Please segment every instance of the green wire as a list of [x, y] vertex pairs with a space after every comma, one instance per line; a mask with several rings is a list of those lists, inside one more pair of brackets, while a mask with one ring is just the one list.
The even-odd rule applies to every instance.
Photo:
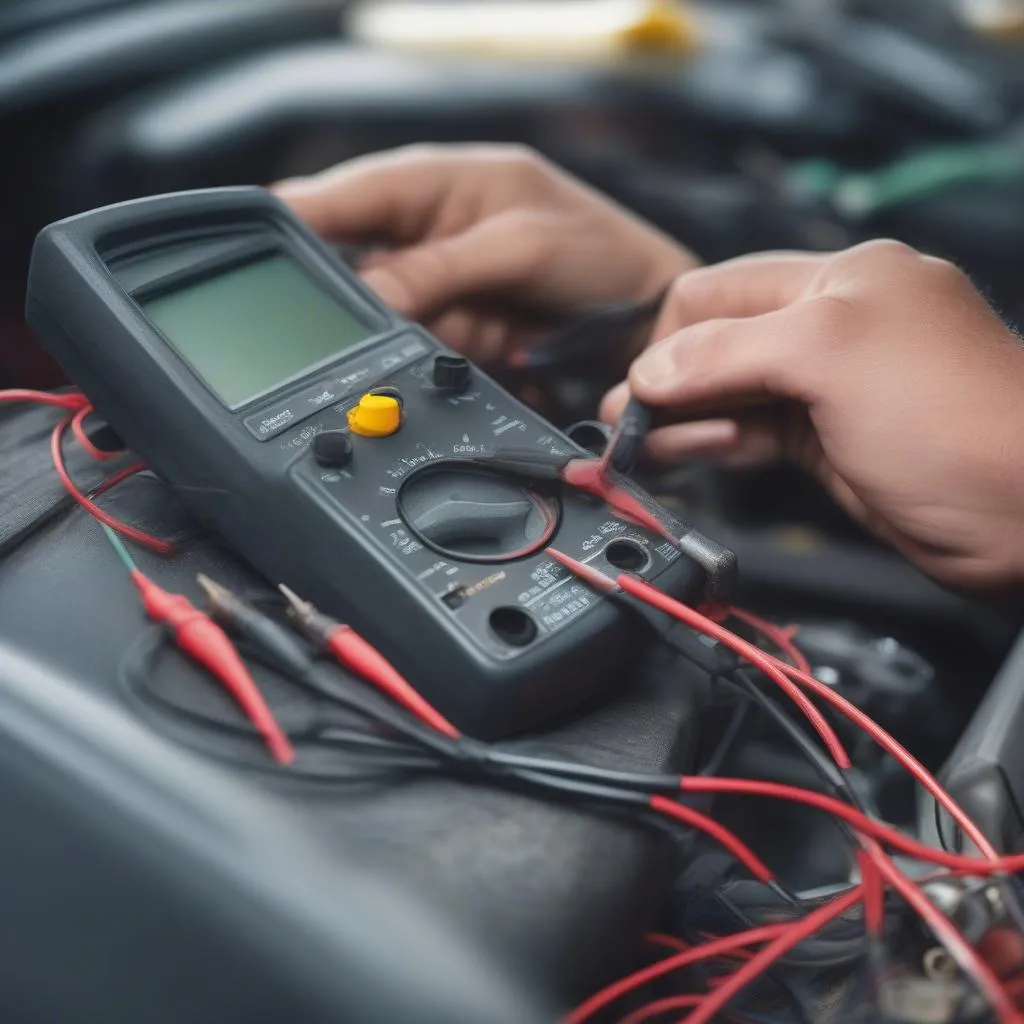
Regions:
[[991, 146], [941, 147], [914, 155], [874, 174], [850, 176], [841, 182], [833, 197], [838, 207], [855, 216], [869, 215], [976, 182], [1008, 181], [1024, 176], [1024, 155], [1008, 146]]
[[138, 568], [120, 537], [114, 530], [104, 523], [99, 523], [112, 547], [129, 572], [133, 572], [138, 571]]
[[1019, 147], [1003, 144], [969, 144], [932, 147], [909, 155], [885, 167], [866, 173], [847, 173], [835, 165], [824, 161], [808, 161], [794, 168], [790, 176], [791, 187], [807, 197], [830, 201], [838, 211], [850, 218], [860, 219], [971, 183], [1009, 181], [1024, 178], [1024, 152]]

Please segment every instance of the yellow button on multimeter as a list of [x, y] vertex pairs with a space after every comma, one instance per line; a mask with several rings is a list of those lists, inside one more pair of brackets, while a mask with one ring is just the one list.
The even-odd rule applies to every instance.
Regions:
[[400, 399], [391, 395], [369, 393], [362, 396], [356, 406], [349, 410], [347, 416], [349, 428], [353, 434], [366, 437], [386, 437], [398, 431], [402, 422], [402, 405]]

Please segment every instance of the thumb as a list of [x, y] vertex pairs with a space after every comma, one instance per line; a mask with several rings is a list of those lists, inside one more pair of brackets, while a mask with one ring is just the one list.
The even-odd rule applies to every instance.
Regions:
[[460, 301], [504, 291], [527, 290], [532, 283], [541, 260], [540, 241], [526, 228], [500, 218], [490, 218], [457, 235], [431, 241], [383, 256], [362, 273], [362, 278], [385, 302], [407, 317], [423, 319], [436, 316]]
[[782, 398], [811, 403], [809, 368], [797, 342], [802, 332], [796, 331], [791, 308], [748, 319], [709, 320], [677, 332], [652, 345], [633, 362], [628, 377], [630, 391], [637, 399], [652, 405], [692, 411], [727, 410]]

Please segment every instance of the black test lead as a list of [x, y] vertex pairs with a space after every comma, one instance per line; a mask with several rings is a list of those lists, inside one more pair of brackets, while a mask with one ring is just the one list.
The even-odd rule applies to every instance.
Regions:
[[288, 617], [302, 633], [320, 650], [334, 658], [340, 665], [365, 679], [390, 696], [425, 723], [443, 734], [455, 739], [461, 736], [461, 732], [429, 704], [380, 652], [348, 625], [339, 622], [323, 614], [311, 603], [302, 599], [284, 584], [279, 584], [279, 589], [289, 603]]
[[277, 722], [233, 644], [220, 626], [182, 595], [169, 593], [158, 586], [141, 572], [117, 534], [105, 524], [100, 523], [107, 539], [127, 569], [140, 594], [143, 606], [148, 616], [155, 621], [166, 625], [178, 648], [192, 660], [207, 669], [233, 696], [262, 737], [275, 760], [283, 766], [294, 761], [294, 750], [289, 739]]

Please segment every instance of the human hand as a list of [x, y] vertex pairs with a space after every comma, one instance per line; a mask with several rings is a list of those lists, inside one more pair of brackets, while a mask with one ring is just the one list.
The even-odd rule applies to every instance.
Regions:
[[652, 456], [669, 461], [712, 452], [741, 465], [788, 457], [812, 472], [850, 514], [934, 577], [947, 584], [997, 591], [1024, 583], [1024, 349], [957, 267], [894, 242], [879, 240], [832, 255], [772, 254], [742, 258], [684, 275], [674, 284], [653, 335], [659, 339], [632, 364], [628, 380], [607, 395], [601, 414], [614, 423], [630, 392], [675, 422], [651, 432], [648, 447]]
[[681, 273], [697, 264], [693, 257], [671, 240], [528, 150], [510, 146], [475, 146], [414, 146], [353, 160], [321, 174], [280, 183], [273, 191], [316, 231], [337, 241], [384, 243], [363, 266], [363, 278], [392, 308], [430, 327], [440, 338], [480, 362], [502, 359], [537, 337], [537, 319], [522, 317], [525, 312], [566, 317], [612, 303], [649, 300]]

